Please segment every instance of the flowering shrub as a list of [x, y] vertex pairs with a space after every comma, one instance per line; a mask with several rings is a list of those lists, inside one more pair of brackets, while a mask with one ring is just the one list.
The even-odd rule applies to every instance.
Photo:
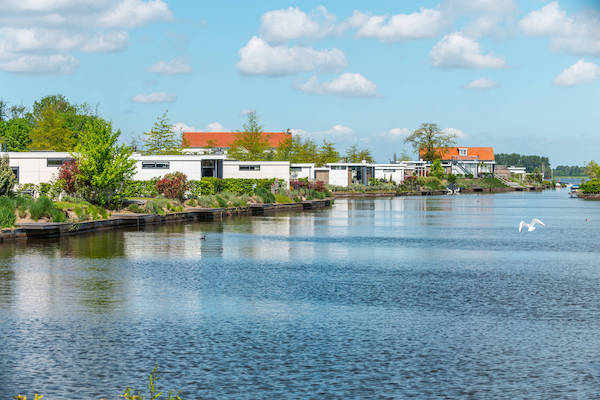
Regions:
[[58, 174], [58, 179], [62, 188], [66, 193], [71, 194], [75, 193], [77, 189], [77, 176], [79, 173], [79, 168], [76, 160], [71, 160], [63, 163], [59, 169]]
[[305, 189], [314, 190], [320, 192], [326, 192], [326, 187], [323, 181], [316, 181], [312, 182], [308, 181], [305, 177], [304, 179], [294, 180], [290, 181], [290, 186], [292, 190]]
[[156, 182], [156, 188], [158, 192], [168, 198], [172, 199], [176, 199], [183, 200], [185, 193], [188, 188], [187, 176], [180, 172], [175, 172], [167, 174], [162, 178]]

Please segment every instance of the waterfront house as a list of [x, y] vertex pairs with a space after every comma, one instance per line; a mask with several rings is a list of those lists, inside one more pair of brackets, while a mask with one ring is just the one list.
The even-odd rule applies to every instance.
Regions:
[[[446, 173], [451, 173], [457, 175], [472, 175], [476, 177], [486, 173], [494, 173], [495, 161], [493, 147], [459, 147], [449, 147], [445, 149], [440, 149], [436, 150], [436, 155], [439, 156]], [[421, 159], [425, 152], [422, 148], [419, 153]]]
[[[192, 153], [203, 154], [226, 154], [240, 134], [240, 132], [183, 132], [183, 143], [185, 147], [184, 151]], [[285, 132], [262, 132], [261, 135], [267, 140], [270, 150], [276, 149], [287, 140], [291, 137], [292, 133], [289, 130]]]

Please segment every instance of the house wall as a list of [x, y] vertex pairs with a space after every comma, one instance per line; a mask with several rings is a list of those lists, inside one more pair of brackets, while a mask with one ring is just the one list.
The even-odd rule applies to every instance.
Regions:
[[[286, 161], [259, 161], [255, 162], [245, 161], [237, 161], [225, 160], [223, 163], [223, 178], [242, 178], [265, 179], [270, 179], [275, 178], [285, 180], [289, 186], [290, 172], [290, 163]], [[244, 170], [240, 170], [240, 166], [253, 166], [255, 165], [260, 166], [259, 170], [250, 171]]]
[[346, 187], [348, 186], [348, 171], [347, 167], [344, 167], [344, 169], [330, 169], [329, 176], [329, 184], [332, 185]]
[[375, 179], [384, 179], [388, 181], [391, 179], [397, 184], [403, 183], [404, 179], [404, 168], [399, 165], [395, 164], [389, 165], [375, 165]]
[[[290, 164], [290, 179], [303, 179], [305, 178], [310, 180], [314, 180], [314, 172], [315, 164], [309, 163], [304, 163], [300, 164]], [[294, 170], [299, 168], [301, 170]]]
[[53, 166], [48, 166], [48, 159], [72, 159], [69, 153], [65, 152], [9, 152], [2, 155], [8, 155], [9, 159], [9, 164], [11, 167], [18, 168], [18, 184], [25, 184], [29, 183], [33, 184], [38, 184], [44, 182], [48, 182], [56, 178], [58, 173], [59, 165]]

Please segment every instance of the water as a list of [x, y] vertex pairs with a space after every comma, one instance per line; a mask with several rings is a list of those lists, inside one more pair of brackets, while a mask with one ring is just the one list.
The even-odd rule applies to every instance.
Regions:
[[[600, 203], [570, 199], [566, 191], [337, 201], [332, 209], [210, 223], [162, 226], [139, 231], [119, 231], [0, 247], [0, 400], [18, 394], [44, 393], [44, 399], [113, 399], [128, 385], [144, 386], [144, 378], [158, 362], [161, 387], [181, 389], [185, 399], [328, 398], [540, 398], [597, 398], [600, 391]], [[541, 218], [547, 225], [531, 233], [517, 233], [519, 221], [533, 217]]]

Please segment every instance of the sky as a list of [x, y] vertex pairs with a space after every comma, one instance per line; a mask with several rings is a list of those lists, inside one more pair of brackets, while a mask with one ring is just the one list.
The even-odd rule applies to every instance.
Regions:
[[600, 0], [556, 1], [529, 0], [341, 1], [266, 1], [74, 0], [0, 0], [0, 98], [11, 104], [29, 105], [48, 94], [63, 94], [73, 102], [97, 105], [100, 114], [121, 131], [124, 143], [143, 135], [163, 111], [180, 130], [240, 130], [248, 111], [255, 109], [266, 132], [290, 129], [303, 137], [334, 142], [340, 151], [352, 144], [369, 149], [379, 162], [388, 162], [395, 153], [414, 153], [403, 141], [408, 134], [427, 121], [456, 134], [458, 146], [493, 146], [495, 151], [549, 156], [553, 165], [573, 165], [600, 158]]

